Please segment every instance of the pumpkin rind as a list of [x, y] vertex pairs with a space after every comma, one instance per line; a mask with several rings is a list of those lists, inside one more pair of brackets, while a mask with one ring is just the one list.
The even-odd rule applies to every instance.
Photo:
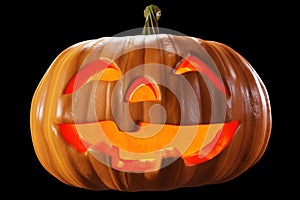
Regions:
[[[192, 37], [163, 34], [119, 37], [109, 37], [86, 41], [74, 45], [61, 52], [53, 62], [38, 85], [32, 100], [30, 118], [30, 124], [34, 149], [39, 160], [45, 169], [62, 182], [69, 185], [92, 190], [105, 190], [109, 189], [127, 191], [160, 190], [169, 190], [184, 187], [191, 187], [226, 182], [238, 176], [258, 162], [265, 152], [270, 137], [272, 124], [270, 103], [267, 91], [260, 77], [246, 59], [227, 45], [212, 41], [208, 41]], [[71, 79], [82, 66], [99, 58], [108, 58], [117, 63], [123, 74], [133, 67], [148, 63], [158, 63], [175, 68], [177, 63], [186, 55], [202, 55], [199, 49], [205, 50], [217, 68], [228, 92], [226, 96], [223, 122], [238, 120], [240, 125], [230, 143], [221, 153], [212, 159], [198, 165], [186, 166], [182, 159], [177, 159], [169, 165], [157, 171], [141, 173], [133, 173], [115, 170], [95, 158], [89, 151], [81, 153], [65, 142], [59, 132], [59, 123], [67, 123], [77, 121], [92, 121], [101, 119], [112, 120], [116, 117], [122, 118], [122, 107], [118, 108], [121, 116], [112, 116], [113, 111], [109, 108], [110, 94], [115, 82], [106, 82], [101, 84], [89, 83], [82, 90], [86, 94], [82, 100], [79, 96], [75, 103], [72, 94], [64, 94], [65, 89]], [[171, 101], [162, 103], [167, 112], [167, 123], [174, 124], [180, 124], [181, 117], [185, 115], [186, 123], [193, 121], [192, 114], [196, 109], [188, 105], [184, 109], [184, 113], [178, 109], [178, 101], [166, 92], [162, 92], [161, 97]], [[130, 111], [134, 120], [149, 121], [148, 111], [152, 104], [143, 103], [143, 104], [136, 103]], [[184, 75], [194, 89], [206, 90], [198, 75], [191, 73]], [[211, 112], [199, 107], [200, 113], [204, 117], [197, 123], [217, 123], [220, 118], [211, 117]], [[103, 93], [99, 99], [100, 105], [88, 105], [86, 109], [79, 106], [88, 104], [89, 93]], [[213, 101], [209, 95], [205, 96], [196, 90], [200, 105]], [[89, 109], [96, 109], [96, 118], [88, 114]], [[102, 154], [103, 160], [111, 160], [107, 155]], [[80, 113], [74, 120], [74, 113]], [[124, 119], [124, 124], [128, 123]]]

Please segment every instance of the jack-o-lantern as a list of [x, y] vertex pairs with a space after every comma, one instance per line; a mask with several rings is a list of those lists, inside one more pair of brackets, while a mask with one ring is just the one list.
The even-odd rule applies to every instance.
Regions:
[[[192, 37], [159, 33], [157, 24], [159, 9], [151, 4], [145, 11], [146, 22], [143, 34], [130, 36], [107, 37], [81, 42], [66, 49], [55, 59], [40, 82], [33, 96], [30, 115], [33, 146], [39, 160], [45, 169], [63, 183], [74, 186], [91, 190], [119, 190], [124, 191], [169, 190], [181, 187], [191, 187], [225, 182], [233, 179], [257, 163], [265, 152], [271, 132], [271, 110], [267, 91], [261, 79], [249, 63], [239, 54], [231, 48], [223, 44]], [[152, 21], [154, 25], [147, 24]]]

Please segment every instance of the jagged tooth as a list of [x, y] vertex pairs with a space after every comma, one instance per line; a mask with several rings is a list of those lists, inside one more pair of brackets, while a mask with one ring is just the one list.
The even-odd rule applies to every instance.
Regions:
[[177, 160], [177, 159], [181, 157], [181, 154], [179, 150], [173, 147], [169, 147], [165, 148], [161, 150], [160, 150], [162, 154], [161, 168], [163, 168], [171, 164]]
[[176, 160], [180, 157], [180, 153], [177, 149], [170, 147], [154, 152], [148, 153], [139, 154], [135, 153], [127, 152], [118, 148], [114, 146], [110, 145], [103, 141], [101, 141], [89, 147], [88, 151], [99, 161], [109, 167], [117, 170], [129, 172], [146, 172], [155, 171], [167, 166]]
[[161, 168], [161, 164], [162, 156], [160, 151], [151, 152], [147, 153], [138, 153], [130, 152], [120, 149], [119, 148], [119, 152], [118, 156], [117, 156], [112, 159], [116, 162], [116, 167], [123, 168], [121, 169], [126, 171], [126, 170], [138, 172], [143, 172], [154, 171]]

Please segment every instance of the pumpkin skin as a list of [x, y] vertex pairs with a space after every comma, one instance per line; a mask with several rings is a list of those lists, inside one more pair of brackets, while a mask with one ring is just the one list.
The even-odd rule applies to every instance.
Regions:
[[[74, 45], [61, 52], [51, 65], [40, 82], [34, 94], [31, 107], [30, 124], [34, 149], [39, 160], [45, 169], [63, 183], [77, 187], [92, 190], [147, 191], [160, 190], [170, 190], [182, 187], [193, 187], [230, 181], [244, 172], [260, 160], [266, 149], [271, 132], [271, 109], [267, 91], [261, 79], [245, 58], [228, 46], [214, 41], [209, 41], [197, 38], [167, 34], [158, 34], [154, 35], [143, 35], [120, 37], [109, 37], [92, 40], [84, 41]], [[187, 125], [238, 122], [233, 136], [221, 150], [209, 158], [190, 165], [173, 149], [167, 159], [173, 160], [167, 165], [155, 170], [132, 172], [125, 170], [119, 170], [115, 167], [110, 166], [111, 156], [102, 152], [100, 160], [92, 150], [76, 148], [62, 133], [61, 124], [82, 123], [107, 120], [118, 121], [121, 125], [120, 131], [132, 131], [134, 127], [129, 119], [123, 115], [127, 111], [123, 102], [129, 83], [125, 80], [120, 83], [116, 80], [108, 81], [87, 81], [75, 91], [75, 84], [70, 86], [74, 91], [66, 92], [71, 80], [79, 70], [101, 58], [110, 60], [117, 65], [123, 75], [138, 66], [144, 65], [144, 76], [156, 75], [163, 78], [172, 76], [159, 68], [149, 66], [145, 64], [158, 63], [175, 70], [182, 59], [191, 55], [200, 58], [216, 68], [210, 70], [219, 72], [225, 92], [218, 88], [217, 82], [213, 87], [209, 87], [199, 72], [192, 71], [181, 75], [191, 86], [195, 92], [198, 108], [193, 104], [185, 103], [182, 109], [180, 102], [189, 102], [189, 97], [182, 95], [180, 100], [166, 88], [159, 86], [160, 94], [160, 104], [165, 108], [166, 116], [164, 124], [183, 126]], [[134, 121], [150, 122], [149, 113], [150, 107], [158, 102], [145, 102], [127, 103], [130, 118]], [[198, 111], [200, 116], [195, 121], [192, 114]], [[170, 84], [176, 88], [180, 88], [173, 79]], [[136, 80], [134, 73], [130, 73], [129, 80]], [[202, 49], [209, 56], [210, 60], [203, 56]], [[114, 100], [113, 94], [121, 95]], [[116, 86], [119, 92], [113, 92]], [[215, 114], [219, 108], [221, 114]]]

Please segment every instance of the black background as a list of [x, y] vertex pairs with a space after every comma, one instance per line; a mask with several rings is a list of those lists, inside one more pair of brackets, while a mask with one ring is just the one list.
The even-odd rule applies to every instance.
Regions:
[[[41, 1], [31, 4], [27, 2], [12, 5], [12, 12], [6, 16], [10, 20], [3, 22], [8, 26], [1, 31], [10, 39], [2, 41], [10, 46], [4, 49], [11, 57], [2, 57], [9, 63], [5, 69], [11, 70], [12, 87], [4, 87], [7, 94], [3, 99], [8, 105], [12, 103], [14, 106], [6, 106], [7, 116], [10, 133], [6, 143], [9, 147], [5, 154], [6, 161], [1, 165], [6, 168], [3, 173], [6, 178], [5, 187], [10, 195], [41, 198], [46, 197], [59, 197], [105, 198], [101, 195], [111, 195], [107, 198], [115, 198], [120, 195], [124, 198], [133, 198], [158, 197], [183, 194], [183, 198], [231, 198], [242, 199], [246, 197], [273, 196], [280, 193], [286, 196], [291, 194], [289, 187], [292, 183], [286, 178], [291, 176], [281, 167], [287, 154], [282, 147], [282, 142], [280, 138], [282, 124], [279, 116], [281, 104], [278, 93], [280, 86], [279, 82], [280, 69], [284, 67], [280, 61], [281, 55], [279, 50], [284, 48], [279, 32], [287, 29], [286, 21], [282, 22], [282, 12], [289, 12], [280, 4], [262, 4], [249, 1], [239, 1], [232, 3], [225, 1], [218, 2], [214, 1], [205, 2], [188, 0], [156, 1], [135, 1], [126, 1], [88, 2], [90, 1], [51, 3]], [[273, 119], [273, 126], [270, 141], [265, 153], [259, 162], [254, 166], [235, 179], [226, 183], [192, 188], [185, 188], [164, 192], [144, 192], [132, 193], [113, 191], [90, 191], [69, 186], [62, 183], [48, 173], [40, 164], [34, 152], [31, 140], [29, 115], [32, 96], [40, 80], [53, 60], [61, 51], [70, 46], [81, 41], [103, 37], [112, 36], [126, 30], [143, 27], [144, 23], [143, 11], [146, 6], [152, 3], [158, 5], [163, 12], [158, 26], [178, 31], [186, 35], [220, 42], [230, 46], [246, 58], [251, 64], [264, 82], [270, 97]], [[8, 98], [10, 94], [14, 98]]]

